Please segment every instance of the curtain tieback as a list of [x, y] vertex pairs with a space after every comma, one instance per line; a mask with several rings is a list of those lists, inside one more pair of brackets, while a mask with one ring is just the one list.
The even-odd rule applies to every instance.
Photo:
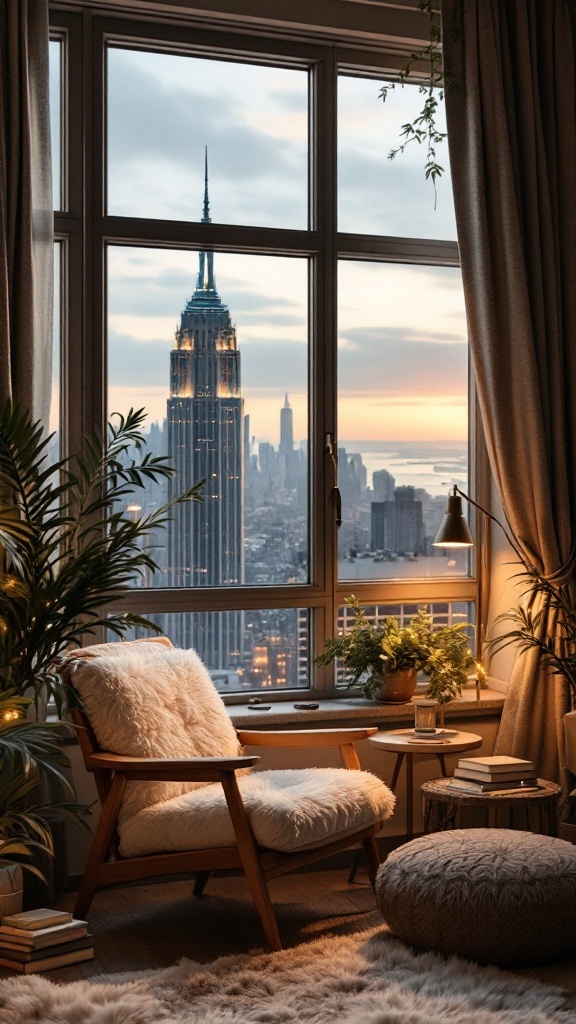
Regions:
[[568, 559], [563, 566], [551, 573], [543, 574], [545, 579], [559, 587], [563, 587], [574, 580], [576, 569], [576, 549], [573, 549]]

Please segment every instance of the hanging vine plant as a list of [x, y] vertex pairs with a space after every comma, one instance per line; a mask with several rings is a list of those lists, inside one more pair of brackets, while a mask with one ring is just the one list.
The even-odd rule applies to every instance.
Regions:
[[[413, 120], [401, 126], [400, 137], [403, 141], [388, 154], [390, 160], [403, 153], [410, 144], [415, 143], [426, 146], [425, 171], [425, 180], [431, 180], [434, 191], [434, 209], [437, 205], [437, 192], [436, 183], [446, 169], [437, 161], [437, 148], [447, 137], [447, 133], [440, 128], [438, 118], [439, 106], [444, 101], [444, 89], [454, 87], [455, 81], [444, 74], [441, 42], [442, 32], [439, 14], [432, 7], [432, 0], [418, 0], [418, 10], [428, 17], [430, 42], [418, 50], [412, 52], [406, 64], [399, 74], [399, 84], [403, 88], [406, 83], [418, 82], [420, 92], [425, 98], [420, 112]], [[384, 103], [396, 87], [396, 82], [389, 82], [382, 86], [379, 96]], [[427, 71], [424, 79], [416, 68], [424, 62], [427, 66]]]

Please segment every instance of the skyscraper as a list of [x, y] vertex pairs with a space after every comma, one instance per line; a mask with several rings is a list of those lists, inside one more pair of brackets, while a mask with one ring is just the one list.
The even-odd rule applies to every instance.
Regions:
[[[241, 390], [240, 359], [235, 331], [228, 308], [219, 297], [215, 282], [213, 252], [200, 252], [196, 286], [182, 313], [170, 359], [170, 396], [167, 403], [168, 433], [168, 454], [177, 473], [170, 483], [170, 497], [204, 479], [203, 503], [190, 503], [177, 507], [168, 530], [168, 583], [175, 587], [210, 587], [239, 585], [243, 580], [243, 400]], [[242, 663], [243, 643], [243, 616], [241, 612], [171, 615], [170, 635], [181, 647], [194, 647], [209, 668], [232, 668]], [[205, 161], [205, 186], [202, 223], [210, 223], [207, 155]]]
[[419, 554], [423, 553], [424, 537], [424, 527], [422, 507], [422, 501], [415, 498], [415, 488], [411, 486], [400, 486], [394, 490], [394, 501], [371, 502], [371, 545], [373, 550], [392, 550], [399, 553], [408, 553]]
[[281, 455], [291, 457], [294, 449], [293, 422], [293, 415], [289, 400], [288, 395], [286, 392], [284, 406], [281, 410], [280, 415], [280, 443], [279, 450]]

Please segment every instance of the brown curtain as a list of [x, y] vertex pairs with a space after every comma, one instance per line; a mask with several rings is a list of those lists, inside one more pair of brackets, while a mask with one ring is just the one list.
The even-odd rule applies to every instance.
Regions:
[[3, 0], [0, 4], [0, 403], [10, 396], [47, 423], [49, 413], [52, 353], [53, 279], [53, 212], [48, 93], [48, 0]]
[[[545, 574], [564, 584], [574, 580], [576, 513], [576, 199], [575, 4], [570, 0], [442, 0], [444, 62], [447, 79], [455, 82], [446, 92], [448, 135], [468, 325], [481, 409], [492, 468], [509, 525], [523, 548]], [[534, 759], [542, 776], [553, 780], [562, 776], [562, 716], [569, 706], [564, 682], [543, 672], [539, 657], [533, 653], [516, 660], [495, 750]], [[554, 636], [555, 618], [544, 610], [547, 630]]]

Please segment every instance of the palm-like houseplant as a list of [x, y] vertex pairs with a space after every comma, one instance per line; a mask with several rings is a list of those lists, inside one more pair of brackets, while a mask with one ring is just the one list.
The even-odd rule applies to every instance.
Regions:
[[[566, 767], [576, 775], [576, 585], [573, 579], [560, 582], [548, 578], [534, 565], [500, 521], [491, 516], [502, 529], [518, 560], [519, 570], [515, 576], [521, 589], [520, 599], [517, 605], [496, 617], [494, 624], [506, 624], [511, 627], [488, 641], [487, 648], [492, 654], [513, 645], [520, 656], [534, 650], [539, 652], [542, 664], [549, 675], [563, 680], [568, 690], [572, 709], [563, 719], [566, 753]], [[563, 828], [569, 827], [572, 833], [564, 836], [575, 842], [576, 830], [576, 789], [573, 789], [562, 808]], [[552, 635], [546, 630], [550, 615], [555, 620], [556, 632]]]
[[[80, 819], [87, 809], [78, 806], [65, 770], [70, 765], [60, 743], [61, 717], [67, 703], [54, 662], [67, 647], [80, 644], [83, 636], [103, 627], [120, 637], [135, 623], [159, 632], [157, 625], [131, 612], [107, 614], [107, 606], [129, 588], [137, 575], [157, 568], [150, 545], [155, 532], [166, 525], [173, 505], [199, 499], [199, 484], [146, 516], [135, 519], [126, 507], [135, 492], [152, 482], [167, 480], [175, 473], [165, 457], [153, 457], [147, 452], [142, 429], [144, 410], [130, 411], [126, 417], [115, 416], [105, 439], [96, 433], [85, 439], [81, 452], [52, 464], [49, 453], [53, 438], [28, 414], [7, 401], [0, 413], [0, 865], [15, 860], [38, 874], [38, 868], [26, 864], [26, 856], [54, 850], [49, 823], [52, 814]], [[58, 714], [49, 723], [38, 719], [51, 699]]]
[[[508, 540], [517, 555], [521, 567], [516, 577], [523, 589], [518, 605], [496, 617], [493, 624], [509, 623], [512, 627], [490, 640], [487, 645], [488, 651], [495, 653], [511, 645], [515, 646], [520, 655], [535, 649], [539, 651], [544, 665], [550, 674], [562, 677], [568, 686], [572, 707], [576, 709], [576, 605], [573, 582], [559, 585], [542, 574], [536, 566], [530, 562], [516, 543], [505, 530]], [[557, 633], [553, 636], [546, 632], [546, 618], [550, 611], [556, 614]], [[534, 597], [541, 595], [542, 601], [534, 609]]]
[[172, 506], [199, 499], [199, 484], [145, 516], [134, 518], [126, 505], [147, 483], [168, 480], [175, 472], [166, 457], [148, 454], [142, 429], [144, 410], [131, 410], [126, 417], [115, 414], [106, 439], [95, 433], [85, 438], [81, 452], [52, 464], [47, 454], [53, 439], [30, 415], [7, 402], [0, 414], [0, 690], [12, 690], [21, 695], [30, 690], [36, 700], [53, 699], [61, 713], [64, 695], [53, 662], [67, 647], [80, 644], [82, 637], [104, 627], [120, 637], [135, 624], [159, 632], [157, 625], [138, 615], [127, 612], [107, 614], [107, 606], [129, 589], [136, 576], [158, 568], [151, 550], [155, 531], [166, 527]]
[[360, 686], [367, 697], [379, 696], [386, 676], [403, 673], [410, 677], [409, 686], [398, 691], [399, 696], [386, 696], [384, 690], [381, 699], [397, 702], [409, 699], [415, 689], [417, 673], [422, 670], [429, 678], [427, 696], [437, 700], [441, 705], [459, 696], [469, 671], [476, 664], [468, 645], [467, 623], [435, 628], [431, 616], [421, 608], [408, 625], [401, 627], [396, 617], [385, 617], [378, 625], [370, 622], [355, 596], [351, 595], [345, 602], [353, 610], [354, 620], [350, 630], [326, 641], [323, 652], [315, 659], [318, 664], [329, 665], [337, 658], [344, 669], [349, 686]]

